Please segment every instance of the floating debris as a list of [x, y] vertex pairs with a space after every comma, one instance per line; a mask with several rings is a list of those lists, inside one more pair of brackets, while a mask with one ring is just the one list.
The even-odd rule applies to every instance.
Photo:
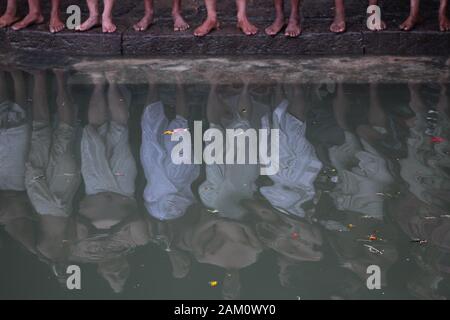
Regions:
[[179, 128], [172, 130], [168, 130], [164, 131], [163, 135], [171, 135], [182, 132], [185, 132], [189, 130], [188, 128]]
[[215, 210], [211, 209], [207, 209], [207, 211], [213, 214], [220, 212], [218, 211], [220, 210], [213, 209]]
[[214, 287], [218, 286], [218, 281], [209, 281], [209, 285], [212, 287]]
[[425, 239], [412, 239], [411, 241], [412, 243], [416, 243], [422, 245], [424, 245], [428, 243], [429, 242]]
[[301, 237], [300, 236], [298, 232], [292, 232], [291, 235], [291, 239], [293, 240], [297, 240]]
[[431, 142], [434, 143], [441, 143], [445, 141], [445, 139], [441, 137], [440, 137], [435, 136], [431, 137]]
[[369, 252], [380, 255], [384, 254], [382, 253], [384, 252], [370, 245], [365, 244], [363, 245], [369, 249]]

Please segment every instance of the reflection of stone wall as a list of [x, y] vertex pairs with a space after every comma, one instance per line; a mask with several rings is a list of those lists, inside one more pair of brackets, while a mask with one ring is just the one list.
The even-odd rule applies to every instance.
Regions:
[[[303, 0], [303, 15], [306, 17], [331, 17], [333, 12], [334, 0]], [[249, 14], [255, 18], [268, 19], [273, 12], [272, 7], [273, 0], [248, 0], [249, 6]], [[116, 0], [116, 8], [115, 12], [117, 16], [121, 16], [125, 14], [140, 15], [143, 10], [143, 5], [141, 0]], [[409, 0], [379, 0], [385, 14], [406, 16], [408, 12]], [[364, 15], [368, 0], [346, 0], [347, 6], [347, 13], [349, 16]], [[187, 15], [194, 15], [198, 12], [203, 10], [203, 0], [183, 0], [183, 6]], [[218, 0], [218, 9], [223, 16], [233, 16], [235, 9], [234, 0]], [[169, 16], [172, 0], [155, 0], [155, 4], [157, 9], [157, 15]], [[422, 8], [425, 16], [436, 14], [437, 12], [439, 0], [427, 0], [422, 2]], [[66, 8], [69, 4], [76, 4], [81, 6], [84, 12], [86, 12], [85, 0], [62, 0], [63, 3], [62, 8]], [[42, 1], [45, 12], [48, 11], [50, 1]], [[19, 1], [21, 6], [21, 12], [25, 12], [26, 8], [26, 1]], [[1, 1], [0, 7], [4, 7], [6, 1]]]

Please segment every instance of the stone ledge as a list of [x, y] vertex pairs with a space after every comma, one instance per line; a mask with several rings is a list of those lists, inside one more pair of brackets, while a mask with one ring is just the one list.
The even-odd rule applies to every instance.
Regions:
[[[262, 31], [269, 21], [256, 21], [261, 30], [257, 35], [250, 37], [243, 35], [237, 30], [233, 19], [224, 19], [222, 28], [203, 38], [197, 38], [192, 35], [192, 30], [181, 33], [173, 33], [170, 20], [160, 20], [146, 32], [138, 33], [129, 28], [132, 21], [128, 19], [117, 19], [118, 32], [111, 34], [103, 34], [99, 28], [86, 33], [73, 32], [66, 30], [57, 34], [50, 34], [44, 25], [37, 26], [21, 31], [13, 31], [9, 29], [0, 29], [0, 40], [3, 44], [1, 48], [2, 52], [26, 52], [36, 54], [57, 54], [73, 56], [156, 56], [205, 55], [211, 56], [228, 55], [357, 55], [367, 54], [414, 55], [450, 55], [450, 33], [438, 32], [436, 21], [430, 20], [411, 32], [402, 32], [396, 27], [401, 20], [396, 17], [387, 18], [387, 22], [389, 26], [388, 30], [381, 32], [371, 32], [365, 29], [363, 17], [348, 22], [348, 32], [338, 35], [328, 32], [330, 19], [305, 19], [303, 35], [295, 39], [288, 39], [281, 34], [275, 37], [266, 36]], [[195, 26], [199, 21], [191, 23]]]

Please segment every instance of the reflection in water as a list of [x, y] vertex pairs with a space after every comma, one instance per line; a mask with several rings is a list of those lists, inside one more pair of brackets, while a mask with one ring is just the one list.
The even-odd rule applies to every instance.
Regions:
[[[27, 271], [40, 278], [39, 266], [43, 265], [52, 276], [38, 280], [57, 296], [66, 296], [67, 265], [79, 264], [93, 285], [80, 291], [90, 298], [89, 289], [106, 296], [104, 288], [127, 297], [134, 297], [136, 288], [157, 278], [167, 280], [169, 289], [155, 289], [155, 297], [175, 298], [316, 298], [339, 299], [372, 298], [450, 298], [450, 210], [448, 84], [349, 84], [338, 81], [308, 84], [276, 82], [261, 77], [257, 83], [244, 73], [222, 81], [222, 74], [204, 72], [209, 85], [188, 85], [179, 71], [174, 84], [161, 85], [157, 73], [143, 67], [144, 84], [124, 85], [118, 72], [91, 72], [88, 83], [70, 83], [74, 75], [61, 70], [27, 72], [7, 67], [0, 68], [0, 224], [0, 273], [18, 264], [25, 251], [31, 254], [36, 271]], [[171, 140], [179, 129], [193, 132], [193, 122], [203, 120], [203, 130], [214, 128], [225, 134], [227, 129], [279, 129], [279, 171], [274, 175], [262, 176], [259, 164], [175, 164], [171, 157], [178, 142]], [[382, 290], [368, 290], [366, 283], [369, 265], [380, 266]], [[17, 269], [3, 282], [12, 284], [19, 275]], [[214, 139], [205, 139], [205, 150], [217, 143]], [[233, 147], [237, 158], [237, 145], [226, 145], [223, 156]], [[245, 140], [245, 155], [249, 160], [249, 140]], [[50, 287], [57, 279], [60, 287]]]

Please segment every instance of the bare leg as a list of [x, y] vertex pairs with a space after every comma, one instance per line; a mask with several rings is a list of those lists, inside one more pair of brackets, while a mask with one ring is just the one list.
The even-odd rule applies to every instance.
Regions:
[[337, 93], [335, 98], [333, 102], [333, 107], [335, 116], [339, 127], [345, 130], [349, 130], [350, 129], [348, 125], [346, 117], [348, 110], [348, 106], [349, 104], [344, 92], [342, 83], [337, 83]]
[[422, 19], [420, 15], [420, 0], [410, 0], [410, 14], [408, 18], [400, 25], [400, 29], [404, 31], [409, 31], [413, 29], [416, 25], [422, 22]]
[[450, 21], [448, 17], [447, 18], [448, 0], [441, 0], [440, 2], [439, 17], [439, 21], [440, 31], [444, 32], [445, 31], [450, 31]]
[[137, 31], [143, 31], [147, 30], [149, 26], [153, 23], [153, 17], [154, 11], [153, 0], [144, 0], [145, 13], [143, 18], [133, 26], [134, 30]]
[[445, 83], [441, 83], [441, 87], [440, 96], [437, 106], [437, 110], [442, 113], [447, 115], [448, 117], [448, 111], [450, 102], [448, 96], [448, 85]]
[[330, 30], [335, 33], [340, 33], [345, 32], [346, 28], [345, 15], [345, 5], [344, 0], [335, 0], [335, 15], [334, 20], [330, 27]]
[[33, 121], [41, 121], [49, 123], [50, 119], [49, 113], [47, 93], [46, 76], [45, 71], [39, 71], [34, 73], [33, 101]]
[[173, 0], [172, 13], [172, 15], [174, 23], [174, 31], [185, 31], [190, 28], [189, 24], [185, 21], [181, 13], [182, 13], [181, 6], [181, 0]]
[[26, 106], [27, 102], [27, 96], [25, 82], [24, 75], [22, 71], [17, 70], [13, 70], [11, 73], [12, 79], [13, 77], [14, 89], [14, 98], [16, 103], [23, 108]]
[[[387, 26], [386, 27], [386, 23], [382, 20], [380, 23], [380, 28], [375, 30], [376, 31], [378, 31], [385, 30]], [[369, 0], [369, 5], [378, 5], [378, 0]]]
[[52, 0], [51, 5], [51, 14], [49, 26], [49, 29], [51, 33], [56, 33], [62, 31], [64, 28], [64, 23], [61, 21], [59, 13], [60, 13], [60, 0]]
[[0, 17], [0, 28], [8, 27], [18, 21], [20, 19], [16, 16], [17, 12], [17, 0], [8, 0], [6, 10], [3, 16]]
[[105, 33], [111, 33], [115, 32], [117, 28], [115, 24], [113, 23], [112, 18], [112, 13], [115, 0], [104, 0], [104, 9], [102, 17], [102, 31]]
[[78, 31], [87, 31], [99, 25], [100, 24], [99, 11], [98, 0], [87, 0], [87, 3], [89, 11], [89, 16], [87, 20], [80, 25], [76, 27], [77, 32]]
[[208, 98], [207, 105], [207, 118], [210, 123], [216, 124], [220, 124], [222, 119], [225, 114], [225, 107], [220, 101], [217, 90], [217, 84], [214, 80], [214, 82], [211, 82], [211, 86]]
[[44, 22], [44, 18], [41, 11], [40, 0], [28, 0], [29, 12], [25, 18], [19, 22], [15, 23], [12, 27], [13, 30], [20, 30], [32, 25], [36, 24], [40, 24]]
[[362, 125], [358, 126], [357, 131], [358, 135], [364, 139], [369, 142], [373, 142], [383, 138], [383, 136], [381, 133], [374, 129], [374, 126], [386, 128], [387, 124], [387, 118], [385, 113], [381, 106], [379, 99], [378, 93], [378, 89], [377, 84], [371, 83], [370, 86], [370, 105], [368, 117], [369, 123], [371, 125]]
[[107, 122], [108, 118], [108, 112], [105, 93], [105, 80], [103, 75], [94, 75], [94, 88], [89, 104], [88, 116], [88, 120], [89, 124], [96, 126], [100, 126]]
[[410, 95], [410, 100], [409, 105], [411, 109], [415, 112], [416, 116], [406, 120], [405, 123], [410, 127], [414, 127], [416, 123], [416, 120], [419, 115], [424, 114], [427, 112], [427, 108], [426, 108], [424, 103], [423, 102], [419, 92], [420, 86], [420, 84], [419, 84], [412, 82], [408, 83], [408, 87]]
[[76, 113], [70, 96], [67, 90], [66, 75], [63, 70], [54, 70], [56, 82], [57, 95], [56, 100], [58, 116], [61, 121], [69, 125], [74, 125], [76, 118]]
[[284, 26], [285, 25], [284, 10], [284, 0], [274, 0], [275, 14], [275, 19], [273, 23], [268, 27], [265, 30], [266, 34], [273, 36], [279, 33]]
[[180, 78], [177, 78], [176, 89], [176, 114], [181, 116], [187, 119], [189, 115], [189, 111], [187, 105], [186, 106], [185, 92], [185, 88], [183, 83], [182, 83]]
[[217, 22], [216, 0], [205, 0], [205, 3], [207, 11], [207, 19], [204, 21], [202, 25], [197, 28], [194, 32], [194, 35], [199, 37], [207, 35], [209, 33], [215, 29], [218, 29], [220, 25], [218, 21]]
[[247, 0], [236, 0], [237, 10], [237, 18], [238, 22], [237, 23], [237, 27], [242, 30], [244, 34], [249, 35], [253, 35], [257, 33], [258, 32], [258, 28], [251, 23], [248, 19], [246, 9], [247, 4]]
[[298, 119], [302, 121], [306, 120], [305, 119], [306, 113], [306, 106], [305, 101], [304, 88], [302, 84], [294, 84], [292, 101], [291, 102], [289, 106], [289, 112]]
[[129, 114], [128, 106], [122, 93], [116, 81], [113, 73], [107, 75], [109, 85], [107, 94], [108, 98], [108, 105], [110, 113], [111, 119], [112, 120], [117, 123], [126, 126], [128, 122]]
[[291, 13], [289, 19], [288, 25], [285, 31], [285, 36], [290, 37], [297, 37], [301, 34], [301, 30], [299, 12], [299, 0], [291, 0]]
[[369, 117], [369, 122], [371, 125], [385, 128], [387, 125], [387, 118], [384, 110], [382, 109], [378, 93], [378, 85], [371, 82], [370, 87], [370, 103], [369, 114], [368, 119]]
[[158, 87], [156, 79], [156, 76], [154, 75], [154, 71], [149, 69], [146, 74], [147, 75], [148, 83], [147, 103], [147, 105], [160, 101], [160, 99], [158, 91]]

